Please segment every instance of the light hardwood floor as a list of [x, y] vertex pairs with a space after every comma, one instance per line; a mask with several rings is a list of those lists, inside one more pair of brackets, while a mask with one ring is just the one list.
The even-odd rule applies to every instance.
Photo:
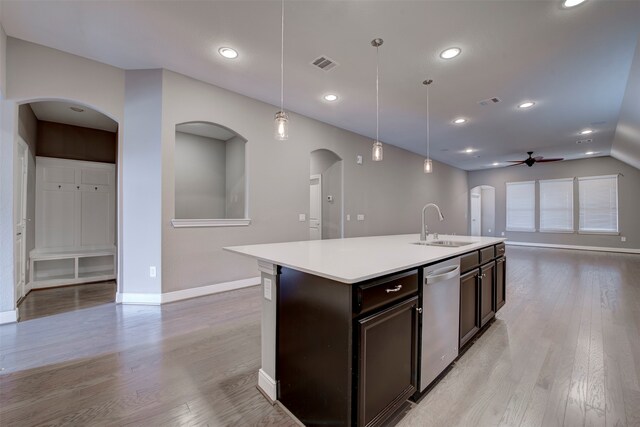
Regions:
[[[156, 307], [103, 305], [0, 327], [0, 425], [184, 425], [293, 426], [293, 422], [276, 406], [270, 406], [255, 388], [260, 355], [260, 290], [256, 287]], [[457, 362], [445, 378], [399, 422], [401, 426], [521, 426], [588, 425], [640, 426], [640, 256], [515, 247], [508, 247], [507, 302], [492, 325]]]

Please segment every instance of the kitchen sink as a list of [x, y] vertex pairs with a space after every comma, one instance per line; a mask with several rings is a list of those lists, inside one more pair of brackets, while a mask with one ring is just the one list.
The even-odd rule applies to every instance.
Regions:
[[472, 244], [473, 242], [454, 241], [444, 240], [435, 240], [431, 241], [419, 241], [412, 244], [419, 245], [428, 246], [451, 247], [460, 247]]

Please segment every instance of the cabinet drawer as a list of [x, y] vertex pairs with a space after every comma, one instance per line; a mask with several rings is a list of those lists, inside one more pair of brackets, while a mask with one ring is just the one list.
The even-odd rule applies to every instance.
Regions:
[[418, 291], [419, 280], [417, 271], [413, 271], [358, 286], [356, 293], [354, 312], [356, 314], [365, 313], [374, 309], [388, 304], [392, 302], [397, 301]]
[[490, 247], [483, 248], [479, 250], [480, 254], [480, 263], [483, 264], [492, 260], [496, 257], [495, 256], [494, 246], [490, 246]]
[[480, 264], [479, 255], [479, 251], [475, 251], [465, 254], [460, 257], [460, 263], [461, 273], [463, 274], [475, 268]]
[[506, 251], [505, 243], [498, 243], [500, 244], [495, 245], [495, 256], [498, 257], [504, 256]]

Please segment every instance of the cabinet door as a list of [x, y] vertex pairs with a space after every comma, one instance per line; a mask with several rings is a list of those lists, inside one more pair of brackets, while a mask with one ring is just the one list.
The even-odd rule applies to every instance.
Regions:
[[357, 426], [373, 426], [382, 424], [416, 391], [417, 381], [417, 357], [418, 317], [417, 312], [418, 298], [415, 297], [358, 321], [359, 345], [358, 378], [358, 399]]
[[496, 301], [495, 308], [496, 312], [505, 304], [506, 300], [506, 257], [501, 257], [496, 260], [496, 292], [495, 290], [496, 297]]
[[479, 311], [479, 285], [478, 280], [479, 274], [479, 270], [475, 269], [461, 276], [460, 281], [460, 331], [459, 335], [460, 339], [459, 347], [461, 348], [466, 343], [477, 333], [480, 327], [478, 309]]
[[481, 266], [480, 277], [480, 320], [481, 318], [480, 327], [484, 326], [487, 322], [493, 318], [495, 314], [494, 303], [495, 296], [494, 292], [495, 286], [495, 261]]

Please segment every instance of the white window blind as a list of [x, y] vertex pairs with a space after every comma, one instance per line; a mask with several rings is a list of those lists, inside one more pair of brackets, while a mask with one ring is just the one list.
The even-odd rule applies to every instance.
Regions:
[[573, 232], [574, 228], [573, 213], [573, 190], [574, 184], [572, 178], [565, 179], [543, 180], [539, 181], [540, 201], [540, 231], [549, 232]]
[[583, 232], [604, 233], [618, 233], [618, 175], [606, 176], [586, 177], [578, 178], [579, 192], [579, 231]]
[[535, 181], [528, 181], [526, 182], [518, 182], [506, 183], [506, 218], [507, 216], [506, 229], [509, 231], [535, 231]]

